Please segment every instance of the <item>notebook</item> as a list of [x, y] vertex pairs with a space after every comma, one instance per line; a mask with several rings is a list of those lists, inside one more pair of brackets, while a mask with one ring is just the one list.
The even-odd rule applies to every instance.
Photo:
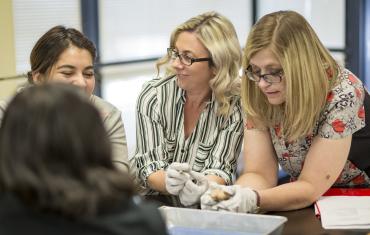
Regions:
[[322, 219], [321, 220], [323, 228], [328, 229], [370, 229], [370, 188], [330, 188], [315, 204], [315, 214]]

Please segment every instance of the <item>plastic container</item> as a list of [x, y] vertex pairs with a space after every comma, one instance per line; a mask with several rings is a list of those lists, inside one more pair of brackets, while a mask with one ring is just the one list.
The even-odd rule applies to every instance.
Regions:
[[219, 211], [213, 211], [194, 209], [170, 207], [162, 206], [159, 209], [165, 219], [167, 226], [170, 235], [240, 235], [279, 235], [282, 233], [283, 227], [287, 219], [286, 217], [269, 215], [251, 214], [238, 213]]

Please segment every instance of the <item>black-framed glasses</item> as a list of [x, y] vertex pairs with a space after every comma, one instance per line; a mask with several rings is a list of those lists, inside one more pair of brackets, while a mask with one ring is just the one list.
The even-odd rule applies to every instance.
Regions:
[[205, 58], [195, 58], [191, 57], [186, 54], [181, 54], [176, 50], [173, 48], [167, 48], [167, 54], [168, 56], [171, 60], [175, 60], [177, 58], [179, 58], [180, 62], [185, 65], [189, 66], [196, 62], [208, 61], [211, 62], [212, 60], [213, 59], [209, 57]]
[[245, 70], [245, 76], [246, 74], [247, 78], [257, 83], [262, 79], [268, 83], [272, 84], [273, 83], [280, 83], [282, 80], [283, 75], [283, 71], [284, 70], [280, 69], [275, 72], [267, 74], [261, 74], [261, 75], [252, 71], [252, 67], [251, 66], [247, 66], [249, 67]]

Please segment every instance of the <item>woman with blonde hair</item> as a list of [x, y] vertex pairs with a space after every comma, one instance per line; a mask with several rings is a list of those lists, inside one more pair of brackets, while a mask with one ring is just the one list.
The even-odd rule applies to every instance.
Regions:
[[[246, 117], [244, 137], [244, 171], [234, 186], [227, 187], [215, 185], [202, 197], [202, 207], [206, 209], [221, 209], [240, 212], [256, 212], [260, 209], [266, 211], [292, 210], [307, 207], [314, 202], [332, 186], [341, 187], [370, 186], [370, 160], [366, 157], [370, 151], [369, 147], [370, 133], [369, 123], [365, 127], [365, 107], [368, 115], [370, 111], [369, 96], [360, 80], [348, 70], [338, 65], [327, 49], [322, 44], [308, 22], [298, 13], [291, 11], [280, 11], [263, 16], [251, 30], [245, 47], [243, 65], [245, 73], [242, 83], [242, 102]], [[291, 176], [291, 182], [277, 186], [279, 164]], [[219, 188], [229, 193], [230, 199], [218, 202], [211, 197], [214, 188]]]
[[243, 123], [239, 96], [240, 88], [240, 81], [238, 74], [241, 64], [241, 51], [235, 30], [231, 22], [223, 16], [215, 12], [208, 12], [192, 18], [177, 27], [173, 32], [170, 39], [170, 44], [165, 57], [157, 62], [158, 75], [161, 67], [165, 67], [165, 78], [154, 79], [145, 84], [138, 98], [137, 105], [137, 146], [135, 154], [132, 160], [132, 164], [137, 167], [138, 177], [146, 191], [146, 195], [171, 195], [171, 204], [175, 205], [192, 206], [198, 203], [200, 197], [208, 187], [208, 180], [214, 181], [221, 184], [231, 184], [236, 168], [236, 161], [240, 151], [241, 141], [243, 134]]

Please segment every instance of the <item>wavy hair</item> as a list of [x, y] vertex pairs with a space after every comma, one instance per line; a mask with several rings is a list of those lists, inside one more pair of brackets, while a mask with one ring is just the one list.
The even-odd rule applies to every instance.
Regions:
[[116, 169], [111, 158], [111, 146], [99, 113], [84, 94], [74, 86], [65, 84], [47, 84], [38, 86], [32, 86], [17, 94], [10, 103], [5, 113], [0, 130], [0, 193], [12, 193], [29, 206], [42, 211], [49, 211], [75, 218], [83, 216], [94, 216], [103, 211], [114, 207], [123, 200], [127, 199], [135, 192], [128, 176]]
[[291, 140], [310, 134], [326, 102], [327, 94], [334, 84], [336, 80], [336, 75], [338, 68], [337, 63], [320, 41], [316, 34], [304, 17], [293, 11], [278, 11], [264, 16], [253, 26], [248, 38], [244, 50], [243, 67], [244, 71], [249, 65], [250, 59], [257, 53], [262, 50], [267, 48], [271, 50], [278, 60], [282, 67], [284, 73], [283, 78], [286, 82], [286, 98], [284, 103], [277, 106], [271, 105], [256, 83], [243, 76], [241, 96], [242, 96], [242, 105], [248, 119], [261, 128], [272, 127], [277, 124], [281, 124], [283, 134]]
[[[216, 12], [212, 11], [201, 14], [190, 19], [177, 27], [172, 33], [170, 39], [170, 47], [174, 47], [175, 44], [180, 33], [185, 32], [190, 32], [195, 33], [198, 38], [208, 51], [213, 61], [208, 64], [214, 68], [215, 76], [210, 81], [210, 87], [214, 94], [219, 107], [217, 111], [219, 115], [228, 116], [233, 106], [233, 97], [240, 95], [240, 84], [239, 71], [241, 67], [241, 50], [235, 29], [232, 23], [225, 17]], [[170, 59], [167, 55], [157, 61], [157, 71], [159, 76], [161, 66], [166, 64], [168, 65]], [[174, 71], [167, 66], [165, 76], [173, 75]]]

